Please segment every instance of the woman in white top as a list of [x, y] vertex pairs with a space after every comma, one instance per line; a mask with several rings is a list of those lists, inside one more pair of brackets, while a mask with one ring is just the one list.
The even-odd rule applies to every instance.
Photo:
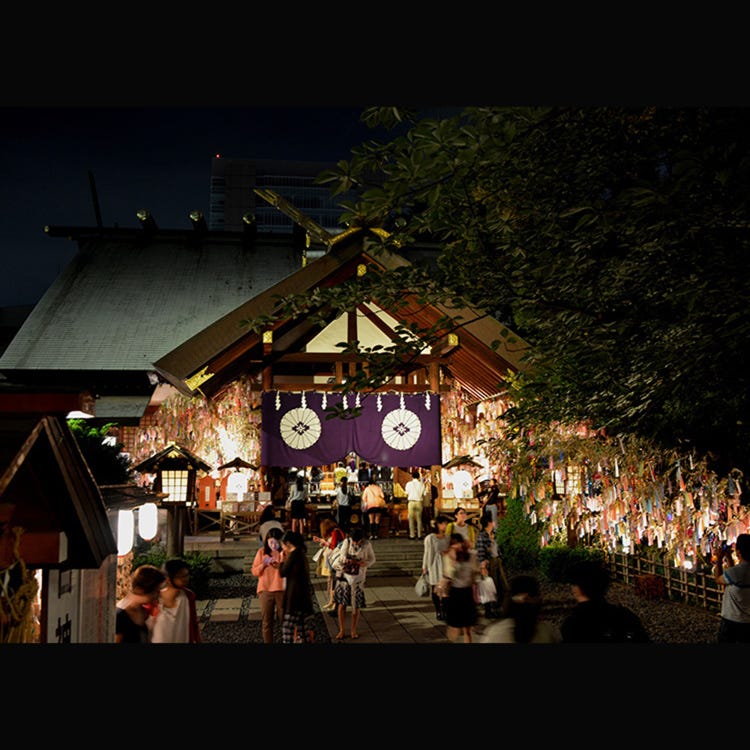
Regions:
[[339, 548], [341, 553], [335, 559], [333, 566], [337, 580], [334, 589], [334, 599], [338, 607], [339, 633], [334, 637], [339, 641], [346, 637], [345, 629], [347, 605], [352, 607], [351, 630], [351, 638], [356, 640], [359, 636], [357, 630], [360, 614], [360, 610], [366, 606], [364, 589], [366, 577], [366, 571], [376, 560], [372, 544], [364, 538], [364, 532], [360, 526], [354, 528]]
[[446, 534], [446, 528], [450, 520], [447, 516], [440, 514], [435, 518], [435, 531], [427, 535], [424, 540], [424, 548], [422, 564], [422, 573], [426, 575], [432, 590], [432, 600], [438, 620], [445, 620], [443, 602], [436, 589], [443, 575], [443, 554], [448, 551], [449, 540]]
[[181, 559], [170, 559], [165, 562], [166, 581], [160, 592], [158, 609], [155, 616], [150, 617], [147, 623], [151, 632], [151, 643], [198, 643], [202, 642], [197, 613], [195, 593], [187, 587], [190, 571], [189, 566]]

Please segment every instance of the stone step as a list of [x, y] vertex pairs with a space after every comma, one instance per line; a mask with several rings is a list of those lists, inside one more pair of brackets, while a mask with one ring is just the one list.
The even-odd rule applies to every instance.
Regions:
[[[376, 563], [368, 573], [374, 576], [418, 576], [421, 571], [421, 564], [424, 547], [422, 540], [412, 540], [402, 537], [383, 537], [374, 540], [373, 544], [376, 556]], [[217, 538], [205, 537], [188, 537], [185, 546], [185, 550], [200, 550], [214, 557], [214, 572], [230, 572], [234, 569], [250, 576], [252, 563], [259, 544], [258, 539], [244, 538], [240, 540], [228, 540], [222, 543]], [[311, 559], [320, 547], [314, 542], [307, 540], [307, 549], [311, 567], [314, 572], [315, 564]]]

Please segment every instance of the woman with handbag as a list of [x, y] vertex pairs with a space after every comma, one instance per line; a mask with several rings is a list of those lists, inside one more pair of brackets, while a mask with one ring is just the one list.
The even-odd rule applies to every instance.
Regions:
[[328, 602], [321, 608], [324, 610], [333, 610], [336, 606], [334, 599], [333, 585], [334, 573], [331, 569], [329, 563], [330, 553], [337, 547], [339, 543], [344, 541], [345, 535], [333, 519], [327, 518], [321, 521], [320, 526], [320, 532], [321, 536], [314, 536], [313, 541], [321, 544], [321, 556], [322, 564], [320, 574], [328, 578], [327, 586], [328, 598]]
[[435, 518], [435, 531], [428, 534], [424, 540], [424, 549], [422, 563], [422, 573], [426, 576], [431, 589], [431, 596], [437, 620], [445, 620], [444, 603], [437, 590], [438, 585], [443, 575], [443, 556], [448, 551], [449, 539], [446, 535], [446, 529], [450, 520], [447, 516], [440, 514]]
[[360, 527], [355, 527], [343, 542], [333, 563], [333, 567], [336, 572], [336, 581], [334, 589], [334, 598], [338, 606], [338, 613], [339, 631], [335, 637], [338, 642], [345, 638], [346, 610], [347, 606], [352, 606], [351, 633], [352, 640], [359, 638], [357, 630], [361, 609], [366, 606], [364, 588], [367, 568], [374, 564], [376, 560], [372, 544], [364, 538], [364, 530]]

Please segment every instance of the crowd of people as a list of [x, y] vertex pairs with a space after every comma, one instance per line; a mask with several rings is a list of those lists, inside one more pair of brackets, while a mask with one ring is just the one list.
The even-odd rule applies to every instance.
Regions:
[[[540, 583], [533, 575], [508, 576], [497, 544], [496, 527], [503, 508], [489, 489], [483, 501], [478, 526], [468, 520], [467, 510], [458, 506], [452, 516], [440, 513], [423, 529], [421, 514], [409, 512], [409, 538], [423, 538], [422, 572], [427, 581], [436, 619], [445, 624], [448, 641], [468, 643], [647, 643], [650, 639], [647, 627], [632, 610], [608, 602], [609, 573], [599, 562], [582, 562], [572, 568], [569, 578], [574, 606], [558, 628], [545, 620]], [[313, 591], [304, 522], [299, 513], [291, 513], [289, 529], [276, 518], [273, 506], [268, 506], [260, 518], [259, 545], [250, 569], [257, 582], [264, 644], [273, 644], [275, 628], [280, 628], [282, 643], [314, 642]], [[141, 565], [131, 574], [129, 590], [116, 604], [116, 643], [201, 643], [195, 593], [189, 588], [190, 567], [183, 559], [170, 559], [161, 567]], [[336, 517], [321, 520], [319, 535], [312, 535], [312, 542], [319, 545], [316, 573], [327, 578], [327, 601], [323, 608], [338, 619], [337, 641], [359, 638], [360, 613], [366, 606], [367, 571], [376, 561], [372, 529], [369, 540], [362, 525], [350, 523], [346, 475], [339, 479], [340, 498]], [[718, 642], [750, 642], [750, 534], [739, 534], [734, 546], [719, 542], [715, 550], [714, 576], [723, 593]], [[375, 480], [371, 479], [362, 503], [371, 514], [370, 527], [378, 528], [378, 510], [384, 501]], [[408, 502], [421, 505], [424, 487], [417, 471], [407, 486]], [[300, 503], [304, 487], [298, 482], [292, 488], [291, 503]], [[481, 607], [487, 624], [480, 634], [476, 629]]]

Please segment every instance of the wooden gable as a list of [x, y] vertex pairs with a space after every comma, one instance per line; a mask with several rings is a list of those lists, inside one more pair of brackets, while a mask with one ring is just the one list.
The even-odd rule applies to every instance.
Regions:
[[22, 528], [22, 554], [27, 565], [34, 567], [98, 568], [108, 556], [118, 551], [101, 494], [73, 436], [65, 425], [54, 416], [28, 418], [0, 418], [0, 528], [5, 558], [10, 551], [11, 532], [14, 527]]
[[[335, 346], [334, 335], [328, 337], [329, 350], [320, 344], [326, 339], [325, 330], [305, 316], [277, 321], [267, 332], [253, 333], [241, 322], [277, 313], [277, 298], [339, 284], [371, 265], [388, 270], [407, 265], [409, 261], [394, 253], [386, 252], [370, 255], [363, 248], [364, 230], [348, 234], [341, 242], [332, 244], [327, 253], [221, 318], [157, 361], [154, 366], [164, 378], [185, 394], [201, 393], [211, 398], [241, 375], [250, 375], [262, 380], [264, 389], [324, 390], [339, 382], [354, 368], [366, 363], [364, 357], [344, 354]], [[368, 328], [391, 340], [397, 336], [392, 325], [415, 323], [425, 327], [432, 325], [445, 315], [460, 317], [463, 327], [437, 351], [427, 351], [403, 374], [403, 382], [394, 388], [406, 391], [435, 390], [435, 367], [440, 367], [478, 401], [498, 394], [503, 375], [521, 368], [521, 358], [527, 345], [518, 339], [516, 345], [508, 344], [507, 328], [482, 312], [468, 308], [452, 309], [407, 298], [404, 309], [386, 311], [379, 307], [376, 300], [349, 312], [346, 321], [332, 315], [327, 327], [347, 332], [345, 339], [363, 342], [362, 331]], [[431, 381], [426, 372], [431, 365], [433, 375]], [[492, 341], [504, 342], [495, 350]]]

